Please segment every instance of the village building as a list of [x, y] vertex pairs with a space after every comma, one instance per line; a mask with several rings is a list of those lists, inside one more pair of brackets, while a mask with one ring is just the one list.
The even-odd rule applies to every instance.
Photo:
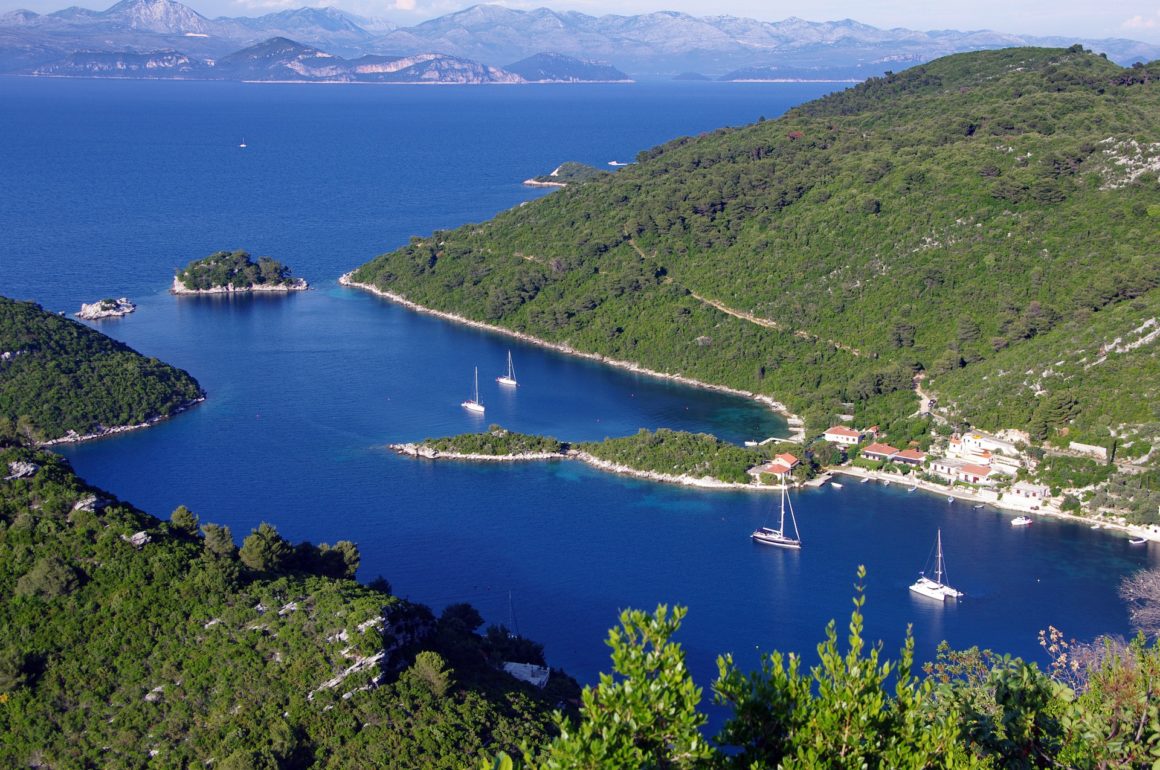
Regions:
[[1021, 481], [1013, 484], [1008, 494], [1012, 496], [1035, 501], [1042, 501], [1050, 498], [1050, 490], [1047, 486], [1036, 484], [1026, 481]]
[[940, 476], [952, 482], [957, 481], [978, 485], [989, 486], [993, 484], [995, 473], [990, 467], [969, 462], [959, 458], [940, 458], [931, 460], [929, 466], [930, 472]]
[[787, 452], [783, 452], [768, 463], [749, 468], [749, 474], [756, 480], [761, 480], [762, 475], [767, 473], [782, 483], [789, 479], [791, 472], [803, 461]]
[[864, 433], [844, 426], [833, 426], [825, 431], [823, 435], [826, 441], [840, 445], [851, 446], [856, 445], [862, 441]]
[[779, 482], [784, 483], [792, 473], [794, 469], [800, 465], [801, 461], [794, 455], [787, 453], [781, 453], [768, 463], [749, 469], [748, 473], [759, 481], [763, 474], [768, 474], [776, 478]]
[[899, 453], [899, 449], [889, 445], [881, 443], [872, 443], [861, 450], [861, 457], [871, 460], [882, 461], [888, 461]]
[[917, 449], [909, 448], [897, 453], [891, 461], [917, 467], [921, 467], [926, 460], [927, 454]]
[[955, 458], [948, 457], [942, 458], [932, 459], [929, 465], [930, 472], [940, 476], [948, 480], [954, 480], [958, 472], [963, 466], [968, 464], [966, 461]]

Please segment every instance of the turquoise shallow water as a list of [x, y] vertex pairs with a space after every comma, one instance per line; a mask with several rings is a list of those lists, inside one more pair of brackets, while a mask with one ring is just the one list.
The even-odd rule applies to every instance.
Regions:
[[[796, 501], [805, 547], [799, 554], [754, 546], [747, 533], [773, 515], [771, 495], [693, 490], [614, 477], [571, 463], [491, 466], [417, 462], [388, 453], [385, 443], [480, 428], [492, 423], [579, 440], [662, 426], [711, 431], [736, 441], [778, 432], [784, 425], [756, 404], [624, 372], [422, 316], [334, 283], [336, 276], [414, 234], [480, 219], [539, 194], [518, 183], [569, 158], [603, 164], [668, 138], [776, 114], [821, 88], [764, 84], [704, 84], [486, 89], [328, 88], [226, 84], [0, 80], [0, 168], [7, 183], [0, 193], [0, 292], [68, 310], [102, 296], [127, 294], [141, 305], [136, 314], [98, 328], [196, 375], [211, 395], [204, 405], [152, 429], [63, 450], [86, 478], [161, 516], [181, 503], [241, 534], [265, 519], [293, 539], [357, 541], [363, 554], [363, 578], [384, 574], [401, 594], [434, 605], [470, 600], [493, 622], [509, 622], [509, 591], [521, 632], [544, 642], [551, 661], [590, 681], [607, 663], [604, 635], [620, 608], [678, 602], [691, 608], [682, 636], [697, 676], [708, 682], [717, 652], [733, 651], [747, 664], [758, 647], [811, 653], [830, 617], [844, 628], [856, 567], [868, 567], [867, 632], [895, 649], [912, 623], [920, 657], [930, 657], [941, 638], [1037, 657], [1036, 633], [1051, 624], [1079, 638], [1129, 631], [1115, 588], [1122, 575], [1155, 561], [1155, 550], [1129, 546], [1123, 538], [1059, 522], [1012, 530], [1007, 516], [923, 493], [858, 484], [803, 493]], [[226, 246], [280, 257], [317, 289], [285, 298], [172, 298], [165, 291], [174, 266]], [[968, 594], [959, 605], [937, 606], [907, 591], [941, 526], [952, 582]], [[487, 416], [475, 419], [460, 408], [478, 364]], [[494, 385], [511, 348], [522, 386], [513, 394]]]

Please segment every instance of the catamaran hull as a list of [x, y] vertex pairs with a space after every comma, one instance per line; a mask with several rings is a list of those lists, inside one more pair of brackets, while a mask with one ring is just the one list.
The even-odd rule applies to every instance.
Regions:
[[946, 596], [941, 590], [917, 583], [910, 586], [910, 590], [919, 595], [942, 602], [945, 601]]

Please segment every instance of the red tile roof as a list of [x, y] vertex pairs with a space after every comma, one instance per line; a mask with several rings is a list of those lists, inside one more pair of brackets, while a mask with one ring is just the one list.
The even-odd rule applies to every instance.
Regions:
[[887, 455], [894, 455], [900, 451], [896, 448], [887, 444], [877, 443], [872, 443], [862, 449], [862, 454], [864, 455], [869, 453]]
[[861, 433], [855, 430], [842, 426], [835, 426], [826, 430], [824, 436], [829, 434], [850, 437], [860, 437]]
[[988, 476], [993, 471], [989, 467], [972, 464], [965, 464], [959, 469], [964, 473], [984, 477]]
[[792, 468], [793, 467], [800, 463], [800, 460], [790, 453], [783, 453], [776, 456], [774, 460], [785, 464]]
[[926, 457], [926, 453], [915, 449], [907, 449], [898, 453], [898, 458], [920, 461], [924, 460]]

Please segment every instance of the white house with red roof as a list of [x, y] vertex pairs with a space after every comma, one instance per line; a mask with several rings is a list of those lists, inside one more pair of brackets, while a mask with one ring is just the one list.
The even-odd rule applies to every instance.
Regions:
[[769, 474], [784, 483], [795, 468], [799, 466], [801, 462], [796, 456], [788, 453], [781, 453], [768, 463], [749, 469], [749, 474], [759, 481], [763, 474]]
[[862, 441], [864, 437], [863, 433], [845, 426], [840, 425], [831, 427], [824, 432], [823, 436], [825, 440], [835, 444], [850, 446], [856, 445]]
[[917, 449], [909, 448], [899, 452], [891, 458], [892, 462], [902, 463], [908, 465], [916, 467], [921, 467], [925, 462], [927, 454]]
[[863, 458], [879, 461], [888, 461], [898, 454], [900, 450], [887, 444], [875, 442], [863, 448], [860, 454]]

